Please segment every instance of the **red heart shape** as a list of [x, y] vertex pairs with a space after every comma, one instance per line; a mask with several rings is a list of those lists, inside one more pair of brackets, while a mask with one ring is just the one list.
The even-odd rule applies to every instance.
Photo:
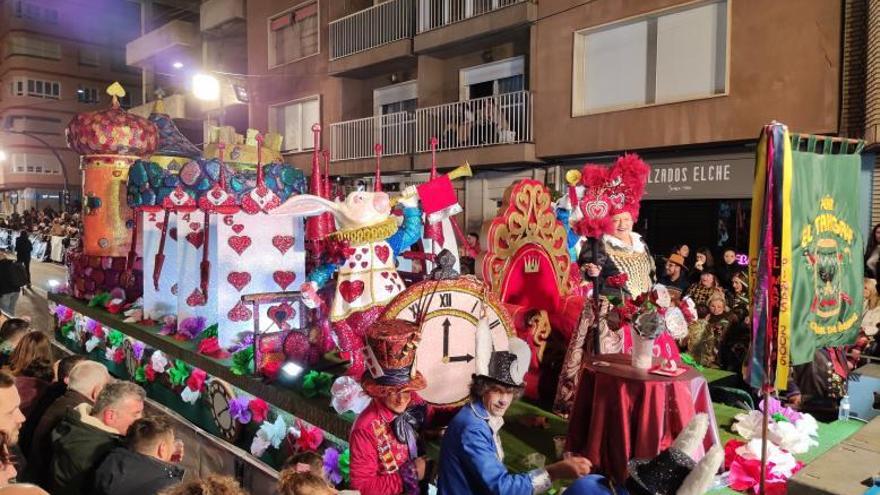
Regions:
[[175, 241], [177, 241], [177, 235], [178, 231], [176, 227], [173, 227], [169, 229], [169, 236]]
[[609, 196], [609, 198], [613, 205], [618, 208], [623, 208], [625, 201], [625, 195], [622, 193], [616, 193]]
[[196, 232], [191, 232], [186, 235], [187, 241], [191, 243], [197, 249], [202, 247], [204, 240], [204, 231], [200, 231]]
[[586, 209], [587, 214], [590, 218], [597, 219], [603, 218], [607, 215], [608, 211], [608, 204], [604, 201], [595, 200], [597, 201], [590, 201], [586, 203]]
[[356, 254], [355, 256], [355, 260], [359, 260], [358, 261], [362, 259], [362, 254]]
[[383, 272], [381, 272], [381, 276], [386, 279], [389, 278], [390, 274], [389, 272], [385, 271]]
[[376, 255], [378, 259], [380, 259], [383, 264], [386, 263], [390, 255], [390, 250], [389, 246], [385, 245], [376, 245], [374, 249]]
[[232, 236], [228, 238], [227, 242], [230, 247], [240, 255], [251, 245], [251, 238], [248, 236]]
[[339, 284], [338, 290], [340, 294], [346, 302], [351, 303], [363, 294], [365, 287], [364, 282], [359, 280], [353, 281], [345, 280]]
[[366, 268], [368, 266], [368, 262], [366, 261], [362, 261], [361, 263], [361, 267], [364, 268]]
[[165, 225], [164, 222], [159, 221], [161, 222], [156, 222], [155, 226], [158, 230], [162, 230], [163, 229]]
[[294, 242], [294, 237], [292, 236], [277, 235], [272, 238], [272, 243], [281, 253], [283, 255], [293, 246]]
[[243, 230], [244, 229], [244, 225], [242, 224], [235, 224], [230, 228], [237, 234], [241, 233]]
[[289, 303], [285, 302], [277, 306], [273, 306], [268, 309], [267, 314], [272, 321], [280, 328], [287, 329], [291, 326], [286, 321], [295, 315], [295, 310]]
[[252, 315], [252, 311], [247, 307], [240, 301], [227, 313], [228, 318], [232, 321], [241, 322], [246, 321], [251, 319]]
[[296, 274], [291, 271], [279, 271], [281, 270], [273, 272], [273, 279], [279, 286], [282, 290], [286, 290], [288, 286], [294, 282], [296, 278]]
[[186, 302], [191, 307], [199, 306], [203, 306], [206, 304], [206, 300], [205, 295], [197, 288], [192, 291], [192, 293], [187, 297]]
[[191, 231], [195, 231], [200, 230], [201, 226], [201, 224], [197, 222], [190, 222], [189, 225]]
[[243, 288], [249, 284], [251, 280], [251, 274], [247, 272], [230, 272], [227, 277], [227, 281], [240, 292]]

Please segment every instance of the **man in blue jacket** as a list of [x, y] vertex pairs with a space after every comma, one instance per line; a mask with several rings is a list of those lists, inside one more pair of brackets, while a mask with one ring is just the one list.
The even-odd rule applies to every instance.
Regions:
[[504, 454], [499, 436], [504, 414], [514, 400], [522, 394], [525, 376], [531, 356], [530, 350], [525, 342], [515, 337], [510, 338], [509, 351], [493, 352], [491, 335], [487, 325], [480, 324], [477, 329], [476, 370], [471, 386], [471, 401], [460, 410], [450, 423], [442, 440], [438, 486], [439, 494], [454, 494], [529, 495], [542, 493], [550, 489], [553, 480], [580, 478], [590, 472], [591, 462], [582, 457], [572, 457], [530, 472], [517, 474], [509, 473], [503, 462]]

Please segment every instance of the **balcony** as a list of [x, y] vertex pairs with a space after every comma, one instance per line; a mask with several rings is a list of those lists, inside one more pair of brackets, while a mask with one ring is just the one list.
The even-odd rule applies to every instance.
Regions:
[[243, 29], [246, 18], [246, 13], [244, 0], [208, 0], [200, 5], [200, 31], [205, 32], [218, 33], [230, 28], [228, 26], [239, 26]]
[[400, 70], [414, 65], [415, 59], [412, 54], [412, 38], [415, 32], [415, 0], [391, 0], [363, 10], [329, 23], [330, 54], [329, 73], [333, 75], [365, 78], [384, 73]]
[[419, 0], [418, 31], [414, 39], [414, 53], [434, 53], [443, 56], [445, 52], [459, 53], [479, 49], [496, 41], [496, 38], [509, 37], [512, 32], [528, 28], [537, 18], [537, 7], [533, 0]]
[[[200, 52], [201, 46], [201, 40], [198, 29], [194, 23], [178, 20], [174, 20], [126, 44], [126, 64], [130, 66], [144, 67], [152, 64], [154, 60], [170, 64], [172, 60], [182, 59], [187, 60], [193, 59], [196, 52]], [[172, 72], [170, 67], [159, 66], [156, 70], [165, 70]]]
[[[532, 98], [528, 90], [416, 109], [415, 152], [423, 154], [416, 157], [415, 169], [429, 168], [430, 164], [430, 142], [434, 136], [438, 139], [437, 152], [448, 152], [443, 161], [457, 163], [469, 160], [472, 165], [535, 162], [532, 123], [533, 117]], [[478, 154], [474, 148], [484, 148]]]

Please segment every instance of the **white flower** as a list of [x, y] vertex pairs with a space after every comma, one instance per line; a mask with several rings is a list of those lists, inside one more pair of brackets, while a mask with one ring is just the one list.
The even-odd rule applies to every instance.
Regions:
[[[93, 336], [85, 343], [85, 348], [87, 352], [91, 352], [103, 341], [97, 337]], [[108, 359], [112, 359], [112, 357]]]
[[802, 414], [801, 418], [795, 423], [796, 428], [803, 434], [812, 437], [818, 437], [818, 423], [812, 415], [808, 414]]
[[153, 370], [157, 373], [164, 373], [168, 365], [168, 361], [162, 352], [157, 350], [152, 354], [151, 359], [151, 363]]
[[287, 433], [288, 429], [283, 417], [279, 415], [276, 419], [274, 423], [268, 421], [264, 421], [256, 435], [262, 437], [271, 445], [275, 448], [279, 448]]
[[656, 284], [653, 288], [656, 296], [656, 304], [663, 308], [668, 308], [671, 304], [671, 298], [667, 289], [664, 285], [660, 284]]
[[335, 380], [331, 388], [331, 405], [339, 415], [349, 410], [359, 415], [369, 404], [371, 400], [354, 378], [350, 376], [341, 376]]
[[105, 348], [105, 359], [109, 361], [114, 361], [115, 353], [116, 353], [116, 349], [109, 346]]
[[[774, 464], [771, 473], [787, 478], [791, 476], [796, 466], [797, 462], [792, 454], [781, 449], [771, 442], [768, 445], [768, 462]], [[760, 438], [756, 438], [737, 448], [736, 453], [746, 459], [761, 459], [762, 446]]]
[[745, 413], [741, 413], [735, 416], [735, 422], [732, 426], [733, 431], [737, 433], [745, 439], [750, 440], [755, 437], [760, 437], [763, 423], [763, 417], [761, 411], [756, 410], [752, 410]]
[[256, 457], [261, 457], [265, 452], [271, 444], [264, 438], [260, 435], [255, 435], [252, 444], [250, 448], [250, 452]]
[[688, 325], [683, 313], [679, 308], [672, 307], [674, 308], [669, 308], [664, 316], [668, 333], [676, 340], [682, 339], [688, 336]]
[[187, 386], [183, 390], [180, 395], [182, 400], [190, 404], [195, 404], [199, 399], [201, 395], [200, 391], [195, 391]]

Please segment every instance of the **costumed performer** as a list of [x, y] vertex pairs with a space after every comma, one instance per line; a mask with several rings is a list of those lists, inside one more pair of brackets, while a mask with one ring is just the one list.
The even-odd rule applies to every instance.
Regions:
[[724, 459], [724, 453], [720, 445], [713, 446], [698, 463], [692, 458], [701, 448], [709, 423], [708, 417], [704, 412], [694, 416], [670, 447], [651, 459], [634, 459], [629, 461], [628, 468], [629, 475], [624, 486], [617, 485], [611, 480], [599, 475], [591, 475], [578, 480], [565, 490], [566, 495], [698, 495], [708, 492], [712, 485], [715, 475]]
[[416, 391], [424, 389], [427, 384], [422, 374], [414, 369], [414, 365], [420, 330], [416, 324], [400, 320], [390, 320], [377, 322], [369, 328], [367, 342], [375, 358], [375, 363], [367, 363], [370, 370], [364, 377], [363, 388], [372, 398], [370, 405], [360, 414], [355, 422], [349, 439], [351, 456], [351, 486], [365, 495], [416, 495], [420, 494], [419, 481], [425, 477], [426, 461], [424, 457], [418, 457], [417, 436], [416, 432], [424, 418], [424, 405], [411, 406]]
[[336, 274], [335, 294], [330, 304], [329, 318], [340, 350], [349, 353], [351, 362], [348, 373], [357, 378], [364, 374], [363, 361], [360, 351], [366, 330], [378, 317], [386, 304], [406, 288], [395, 268], [395, 258], [422, 237], [422, 215], [415, 187], [405, 189], [399, 204], [403, 206], [403, 221], [399, 226], [391, 214], [390, 196], [383, 192], [354, 191], [343, 201], [332, 201], [313, 195], [299, 195], [291, 198], [274, 210], [272, 214], [291, 214], [299, 216], [312, 216], [327, 212], [332, 214], [340, 228], [329, 236], [333, 258], [313, 270], [301, 288], [304, 302], [310, 308], [319, 307], [322, 302], [317, 292]]
[[528, 369], [532, 353], [524, 341], [515, 337], [510, 338], [508, 351], [493, 351], [492, 336], [487, 324], [482, 319], [477, 329], [476, 354], [476, 374], [472, 377], [470, 402], [461, 409], [451, 421], [443, 437], [441, 446], [438, 491], [440, 495], [486, 494], [495, 495], [528, 495], [542, 493], [550, 489], [553, 480], [578, 478], [589, 473], [591, 464], [585, 457], [572, 457], [526, 473], [510, 474], [503, 463], [504, 454], [499, 432], [504, 423], [503, 416], [513, 401], [524, 391], [524, 375]]

